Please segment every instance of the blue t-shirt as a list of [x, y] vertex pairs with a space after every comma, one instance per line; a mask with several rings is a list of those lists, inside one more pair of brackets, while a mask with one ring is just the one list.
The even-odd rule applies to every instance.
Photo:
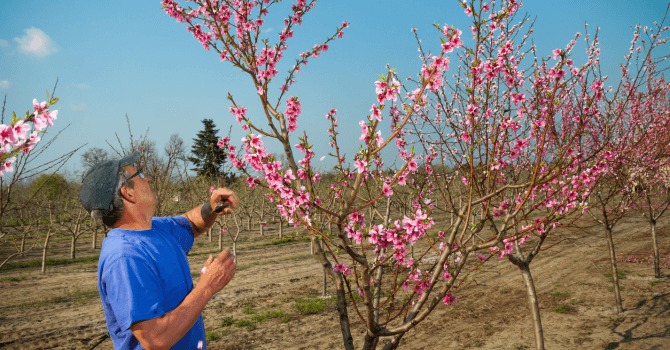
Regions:
[[[187, 255], [193, 245], [194, 239], [191, 225], [186, 217], [153, 217], [151, 229], [140, 231], [112, 229], [102, 245], [98, 268], [98, 286], [109, 332], [114, 343], [115, 349], [144, 349], [129, 328], [133, 322], [156, 318], [176, 308], [193, 289], [193, 285]], [[171, 349], [198, 349], [198, 343], [202, 340], [202, 349], [206, 349], [205, 331], [202, 314], [191, 329]]]

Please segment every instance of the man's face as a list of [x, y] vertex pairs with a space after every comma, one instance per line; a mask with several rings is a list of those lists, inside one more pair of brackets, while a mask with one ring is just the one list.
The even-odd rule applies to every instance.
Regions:
[[[149, 184], [150, 180], [147, 176], [143, 179], [139, 176], [135, 176], [129, 181], [133, 183], [133, 189], [128, 188], [128, 190], [134, 191], [137, 198], [137, 205], [141, 208], [150, 211], [152, 216], [157, 204], [157, 200], [155, 195], [150, 185]], [[131, 177], [137, 173], [136, 168], [132, 166], [123, 167]]]

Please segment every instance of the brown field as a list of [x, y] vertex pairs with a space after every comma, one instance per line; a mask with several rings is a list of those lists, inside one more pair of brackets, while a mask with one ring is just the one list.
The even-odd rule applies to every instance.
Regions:
[[[670, 349], [670, 293], [668, 278], [658, 281], [653, 278], [653, 266], [639, 263], [618, 263], [624, 278], [620, 281], [625, 312], [616, 315], [611, 284], [605, 274], [609, 271], [607, 245], [602, 235], [595, 235], [574, 229], [558, 229], [545, 245], [559, 244], [541, 253], [530, 266], [539, 296], [546, 347], [552, 349]], [[300, 239], [281, 244], [270, 244], [278, 232], [275, 224], [261, 237], [257, 228], [242, 233], [238, 247], [238, 270], [234, 279], [210, 301], [203, 313], [209, 338], [208, 349], [342, 349], [342, 339], [332, 298], [321, 299], [323, 273], [314, 257], [310, 255], [309, 243]], [[46, 274], [40, 274], [39, 268], [13, 268], [0, 272], [0, 349], [89, 349], [107, 330], [97, 290], [96, 261], [64, 265], [49, 266]], [[401, 349], [534, 349], [533, 331], [524, 287], [519, 270], [506, 259], [489, 261], [453, 293], [460, 299], [452, 306], [440, 305], [427, 319], [404, 337]], [[652, 252], [648, 226], [643, 218], [629, 218], [615, 230], [615, 238], [620, 256], [648, 256]], [[205, 234], [197, 239], [189, 258], [196, 284], [198, 272], [210, 253], [217, 250], [217, 236], [211, 244]], [[670, 258], [670, 226], [665, 218], [659, 225], [659, 240], [663, 259]], [[49, 258], [68, 258], [70, 241], [57, 239], [50, 246]], [[100, 252], [91, 248], [91, 238], [89, 234], [78, 241], [77, 258], [94, 257]], [[356, 348], [362, 345], [362, 328], [353, 308], [349, 305]], [[36, 260], [42, 257], [37, 247], [23, 258], [11, 262]], [[306, 314], [295, 307], [297, 303], [307, 304], [314, 313]], [[113, 349], [112, 342], [108, 338], [95, 349]], [[283, 230], [288, 237], [296, 232], [293, 228]], [[5, 258], [11, 247], [1, 246]], [[333, 287], [329, 280], [327, 293], [333, 295]], [[231, 240], [225, 236], [223, 245], [230, 246]]]

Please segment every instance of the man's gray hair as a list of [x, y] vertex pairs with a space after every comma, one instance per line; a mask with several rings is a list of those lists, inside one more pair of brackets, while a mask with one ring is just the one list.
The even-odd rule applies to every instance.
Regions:
[[113, 199], [111, 203], [113, 208], [110, 210], [95, 209], [91, 211], [91, 216], [97, 219], [101, 219], [106, 226], [111, 227], [120, 219], [124, 211], [123, 199], [120, 190], [124, 185], [130, 188], [134, 188], [134, 182], [128, 182], [128, 178], [131, 176], [125, 169], [121, 168], [119, 170], [118, 183], [115, 190]]

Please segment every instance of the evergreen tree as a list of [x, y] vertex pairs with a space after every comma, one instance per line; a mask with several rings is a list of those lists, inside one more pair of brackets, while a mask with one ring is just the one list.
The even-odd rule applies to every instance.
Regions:
[[198, 132], [197, 137], [193, 139], [194, 143], [191, 152], [192, 156], [188, 158], [190, 162], [194, 164], [194, 168], [189, 169], [196, 172], [198, 176], [204, 176], [215, 177], [219, 176], [228, 177], [223, 172], [223, 167], [226, 157], [224, 150], [218, 147], [217, 143], [219, 139], [217, 135], [218, 129], [215, 129], [216, 126], [211, 119], [206, 119], [202, 120], [205, 129]]

